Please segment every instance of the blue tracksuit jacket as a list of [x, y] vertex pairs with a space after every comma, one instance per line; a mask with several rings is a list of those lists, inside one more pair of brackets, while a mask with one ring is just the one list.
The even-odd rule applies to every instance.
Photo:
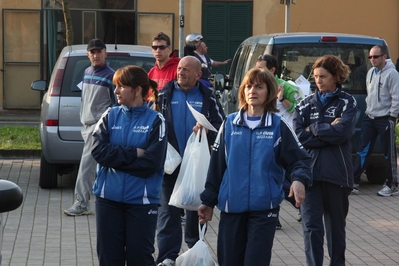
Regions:
[[205, 189], [201, 196], [202, 203], [212, 207], [216, 205], [222, 212], [237, 213], [268, 210], [278, 207], [284, 198], [283, 184], [284, 178], [283, 167], [292, 181], [298, 180], [306, 186], [310, 183], [310, 157], [296, 137], [292, 129], [285, 120], [275, 114], [265, 112], [260, 123], [256, 128], [251, 129], [244, 123], [244, 110], [231, 114], [227, 117], [219, 132], [213, 148]]
[[[98, 163], [97, 177], [93, 189], [94, 194], [99, 197], [118, 202], [133, 204], [159, 204], [160, 193], [163, 176], [163, 172], [167, 146], [166, 127], [162, 114], [148, 108], [146, 103], [139, 107], [116, 106], [107, 110], [97, 124], [93, 134], [94, 141], [92, 150], [92, 154], [94, 158]], [[136, 148], [140, 148], [145, 150], [144, 156], [137, 157], [137, 153]]]

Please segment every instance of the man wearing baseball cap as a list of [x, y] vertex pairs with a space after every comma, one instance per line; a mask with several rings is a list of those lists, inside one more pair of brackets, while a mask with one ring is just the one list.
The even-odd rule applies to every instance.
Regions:
[[84, 146], [75, 187], [75, 193], [76, 201], [70, 208], [64, 211], [65, 215], [74, 216], [87, 215], [92, 214], [89, 200], [96, 174], [96, 162], [91, 154], [91, 149], [93, 141], [92, 137], [92, 133], [97, 122], [108, 108], [115, 104], [114, 86], [112, 82], [114, 70], [107, 65], [105, 61], [107, 55], [106, 46], [102, 40], [97, 38], [92, 40], [88, 43], [87, 50], [87, 55], [92, 65], [85, 70], [82, 85], [80, 118], [82, 125], [81, 133], [84, 141]]

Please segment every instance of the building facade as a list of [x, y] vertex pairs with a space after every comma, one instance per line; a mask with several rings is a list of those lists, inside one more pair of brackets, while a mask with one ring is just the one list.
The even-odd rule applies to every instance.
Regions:
[[[297, 0], [295, 4], [290, 3], [289, 9], [284, 1], [278, 0], [140, 0], [66, 0], [69, 5], [74, 38], [73, 44], [82, 44], [95, 37], [101, 38], [107, 43], [135, 44], [150, 45], [152, 38], [157, 32], [162, 31], [172, 37], [173, 48], [178, 50], [180, 27], [184, 21], [184, 36], [192, 32], [202, 33], [209, 48], [209, 55], [217, 61], [233, 57], [237, 47], [246, 38], [253, 35], [280, 32], [285, 32], [286, 11], [289, 10], [289, 32], [334, 32], [369, 35], [384, 38], [388, 43], [393, 61], [397, 61], [399, 49], [398, 31], [399, 19], [399, 0], [384, 0], [383, 4], [377, 1], [367, 0]], [[66, 29], [62, 7], [62, 0], [1, 0], [0, 5], [1, 12], [0, 26], [2, 33], [0, 37], [0, 62], [1, 66], [0, 89], [0, 109], [39, 109], [42, 95], [29, 89], [33, 80], [48, 78], [59, 52], [66, 44]], [[184, 8], [184, 20], [179, 15], [180, 3]], [[227, 72], [227, 68], [214, 69]]]

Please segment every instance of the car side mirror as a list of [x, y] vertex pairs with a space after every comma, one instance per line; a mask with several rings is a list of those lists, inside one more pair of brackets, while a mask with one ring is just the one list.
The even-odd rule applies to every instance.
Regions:
[[31, 85], [31, 89], [37, 91], [46, 91], [47, 87], [47, 82], [44, 80], [35, 80], [37, 81], [33, 81]]
[[214, 81], [214, 87], [216, 91], [220, 91], [221, 92], [227, 89], [226, 82], [227, 82], [227, 78], [225, 74], [223, 73], [218, 72], [215, 74]]

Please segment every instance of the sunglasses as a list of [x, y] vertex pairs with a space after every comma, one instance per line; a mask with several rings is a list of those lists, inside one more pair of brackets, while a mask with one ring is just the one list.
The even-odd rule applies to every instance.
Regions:
[[378, 55], [368, 56], [369, 59], [373, 59], [371, 58], [376, 59], [384, 55], [383, 53], [382, 55]]
[[158, 50], [156, 49], [164, 50], [168, 47], [170, 46], [168, 45], [161, 45], [157, 46], [153, 45], [155, 46], [151, 46], [153, 50]]

